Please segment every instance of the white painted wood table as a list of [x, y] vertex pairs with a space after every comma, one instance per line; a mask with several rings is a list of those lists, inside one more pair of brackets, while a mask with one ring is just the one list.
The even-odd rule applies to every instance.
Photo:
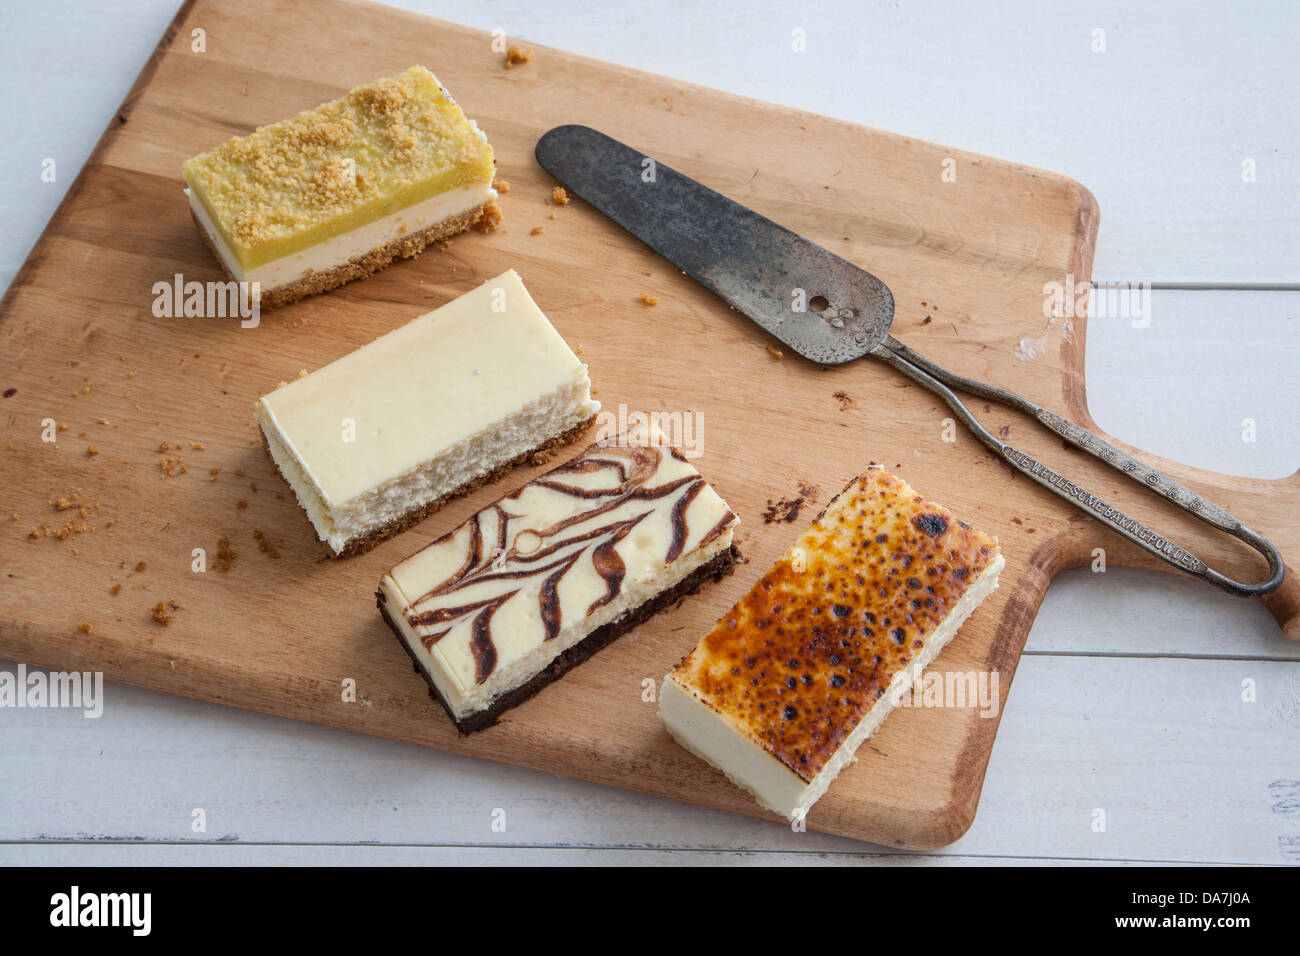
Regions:
[[[616, 790], [115, 685], [99, 721], [61, 710], [0, 710], [0, 863], [574, 863], [583, 864], [1072, 861], [1300, 863], [1300, 644], [1286, 641], [1262, 607], [1168, 575], [1068, 572], [1052, 588], [1033, 628], [994, 750], [978, 816], [968, 835], [943, 852], [917, 857]], [[402, 5], [447, 19], [675, 77], [1061, 172], [1092, 188], [1103, 212], [1094, 279], [1152, 283], [1152, 322], [1143, 329], [1124, 319], [1094, 320], [1088, 327], [1088, 386], [1100, 427], [1151, 452], [1227, 473], [1276, 478], [1300, 467], [1300, 95], [1291, 40], [1300, 28], [1296, 5], [1247, 3], [1227, 12], [1208, 3], [1046, 3], [1024, 0], [982, 5], [873, 0], [790, 5], [782, 0], [711, 4], [646, 0], [633, 6], [479, 0], [472, 4], [409, 0]], [[173, 14], [173, 0], [11, 7], [0, 43], [0, 156], [6, 231], [0, 237], [0, 286], [8, 284]], [[207, 833], [191, 832], [192, 809], [204, 808]], [[56, 159], [57, 182], [41, 182], [43, 159]], [[807, 53], [791, 53], [793, 30], [805, 30]], [[506, 810], [506, 832], [491, 829], [495, 809]], [[1106, 810], [1106, 832], [1093, 830], [1094, 809]], [[1255, 441], [1242, 441], [1242, 421], [1255, 420]], [[1256, 701], [1241, 700], [1245, 680], [1255, 682]], [[1149, 383], [1178, 385], [1168, 401]]]

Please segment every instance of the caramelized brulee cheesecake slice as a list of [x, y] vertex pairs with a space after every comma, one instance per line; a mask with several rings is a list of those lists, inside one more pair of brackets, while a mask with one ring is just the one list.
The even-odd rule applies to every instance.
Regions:
[[356, 88], [339, 99], [225, 143], [184, 163], [183, 171], [192, 213], [203, 235], [233, 279], [260, 285], [260, 308], [272, 308], [373, 273], [396, 258], [414, 256], [431, 243], [451, 236], [495, 213], [494, 156], [486, 137], [427, 68], [416, 66], [399, 75]]
[[648, 430], [620, 444], [602, 442], [473, 515], [467, 522], [392, 568], [380, 581], [378, 608], [461, 733], [480, 730], [605, 645], [712, 576], [720, 576], [733, 562], [732, 537], [738, 519], [688, 460]]
[[875, 468], [850, 483], [779, 560], [666, 677], [660, 695], [660, 713], [670, 732], [682, 745], [752, 793], [761, 805], [792, 820], [801, 819], [894, 706], [895, 691], [912, 683], [956, 633], [961, 624], [995, 587], [1004, 562], [995, 540], [957, 520], [948, 510], [925, 500], [902, 481]]

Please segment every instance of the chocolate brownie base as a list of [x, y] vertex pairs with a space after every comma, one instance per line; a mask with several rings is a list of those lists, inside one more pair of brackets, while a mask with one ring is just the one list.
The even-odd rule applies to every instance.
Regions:
[[530, 680], [496, 698], [487, 709], [458, 719], [440, 693], [430, 673], [421, 664], [406, 642], [390, 614], [383, 591], [376, 591], [377, 605], [383, 617], [411, 658], [416, 670], [428, 682], [430, 696], [441, 704], [462, 736], [493, 726], [504, 712], [528, 699], [625, 633], [683, 597], [692, 593], [708, 578], [720, 580], [732, 571], [739, 558], [737, 548], [733, 545], [674, 585], [620, 617], [594, 630], [586, 637], [560, 654]]
[[[395, 259], [412, 257], [423, 251], [429, 244], [449, 238], [466, 230], [480, 220], [493, 200], [446, 219], [423, 230], [406, 234], [332, 269], [311, 274], [291, 283], [261, 292], [259, 307], [262, 312], [294, 302], [307, 296], [328, 291], [353, 280], [366, 277], [389, 265]], [[196, 227], [208, 247], [224, 269], [224, 263], [211, 238], [191, 211]]]
[[[543, 464], [553, 458], [559, 448], [573, 441], [593, 424], [596, 415], [586, 420], [528, 450], [432, 501], [412, 509], [391, 522], [347, 543], [342, 551], [337, 552], [323, 539], [320, 543], [329, 557], [338, 559], [355, 556], [367, 552], [383, 541], [412, 527], [439, 509], [451, 499], [470, 493], [483, 485], [496, 480], [518, 465], [526, 463], [534, 465]], [[263, 449], [283, 480], [292, 487], [279, 468], [263, 434]]]

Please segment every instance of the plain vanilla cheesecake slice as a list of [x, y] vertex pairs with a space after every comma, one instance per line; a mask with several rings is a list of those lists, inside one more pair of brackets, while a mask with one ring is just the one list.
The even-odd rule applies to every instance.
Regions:
[[461, 733], [478, 731], [661, 608], [679, 599], [708, 577], [720, 577], [733, 563], [732, 537], [738, 518], [685, 457], [644, 431], [641, 436], [599, 442], [574, 459], [527, 484], [472, 516], [467, 522], [400, 563], [383, 576], [377, 595], [380, 611]]
[[191, 212], [203, 235], [233, 280], [260, 284], [260, 308], [268, 309], [373, 273], [397, 258], [408, 257], [479, 222], [485, 229], [496, 222], [493, 151], [486, 138], [429, 70], [417, 65], [398, 75], [356, 88], [339, 99], [227, 142], [184, 163], [183, 170]]
[[674, 738], [755, 796], [761, 805], [794, 821], [802, 818], [892, 709], [897, 689], [911, 685], [997, 583], [1004, 561], [995, 540], [956, 519], [949, 511], [924, 499], [901, 480], [874, 468], [851, 482], [826, 508], [791, 548], [667, 675], [660, 692], [660, 715]]
[[512, 269], [434, 311], [421, 316], [348, 355], [276, 389], [258, 402], [254, 411], [271, 458], [293, 490], [319, 536], [335, 557], [358, 553], [417, 522], [454, 495], [464, 493], [526, 459], [541, 461], [588, 426], [601, 406], [592, 399], [588, 371], [532, 299], [517, 273]]

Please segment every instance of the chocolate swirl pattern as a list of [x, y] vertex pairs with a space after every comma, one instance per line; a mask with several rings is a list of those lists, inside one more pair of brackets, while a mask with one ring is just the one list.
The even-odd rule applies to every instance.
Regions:
[[591, 629], [619, 616], [662, 589], [656, 582], [674, 583], [700, 563], [700, 556], [728, 546], [736, 517], [679, 451], [659, 446], [596, 446], [479, 512], [459, 527], [393, 569], [389, 576], [406, 599], [402, 610], [407, 628], [431, 660], [437, 659], [461, 687], [517, 680], [518, 674], [501, 674], [522, 658], [545, 660], [554, 655], [538, 651], [539, 645], [572, 644]]

